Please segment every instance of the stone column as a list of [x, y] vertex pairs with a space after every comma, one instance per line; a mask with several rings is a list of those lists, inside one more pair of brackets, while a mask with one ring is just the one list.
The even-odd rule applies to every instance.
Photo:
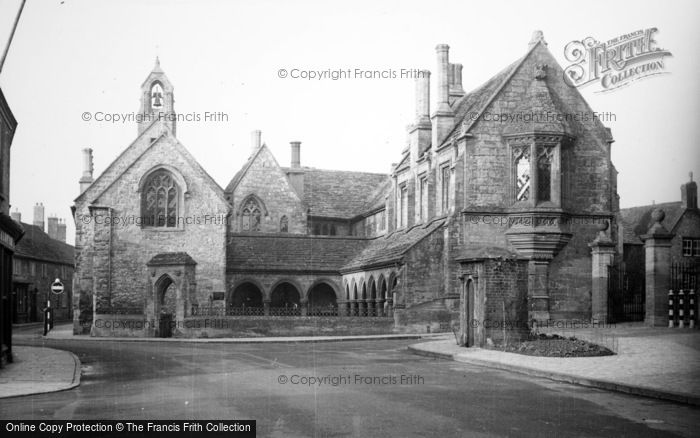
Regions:
[[304, 300], [303, 299], [300, 303], [301, 311], [301, 316], [307, 316], [308, 312], [308, 301]]
[[598, 237], [589, 245], [592, 255], [592, 283], [591, 316], [592, 320], [606, 323], [609, 322], [608, 317], [608, 267], [612, 265], [615, 253], [615, 245], [605, 232], [608, 227], [607, 222], [600, 225]]
[[646, 293], [645, 304], [645, 325], [668, 327], [668, 294], [670, 287], [670, 276], [671, 260], [670, 255], [672, 234], [667, 231], [661, 223], [666, 214], [660, 209], [655, 209], [650, 216], [654, 222], [645, 235], [641, 236], [645, 246]]
[[375, 299], [376, 316], [380, 317], [385, 316], [383, 306], [384, 308], [384, 300], [379, 298]]
[[270, 310], [271, 302], [270, 300], [266, 300], [264, 301], [263, 302], [263, 306], [264, 316], [269, 316], [270, 314]]

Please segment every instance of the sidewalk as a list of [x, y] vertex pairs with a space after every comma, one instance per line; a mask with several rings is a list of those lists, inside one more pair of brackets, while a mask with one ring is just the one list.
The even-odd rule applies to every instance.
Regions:
[[13, 362], [0, 370], [0, 398], [4, 398], [61, 391], [77, 387], [80, 383], [80, 377], [81, 365], [79, 359], [72, 353], [66, 351], [40, 347], [13, 346]]
[[700, 331], [687, 329], [652, 328], [637, 324], [619, 324], [615, 326], [596, 329], [562, 330], [547, 330], [547, 332], [576, 337], [607, 346], [618, 353], [613, 356], [569, 358], [536, 357], [477, 348], [464, 348], [457, 346], [454, 339], [434, 341], [412, 345], [408, 348], [415, 354], [451, 359], [460, 362], [506, 370], [586, 386], [700, 406]]

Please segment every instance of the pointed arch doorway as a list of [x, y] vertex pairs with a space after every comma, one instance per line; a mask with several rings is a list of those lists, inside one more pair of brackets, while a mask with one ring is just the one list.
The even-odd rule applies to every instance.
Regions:
[[196, 292], [195, 276], [196, 262], [186, 253], [162, 253], [155, 256], [147, 263], [148, 270], [150, 278], [151, 290], [147, 297], [146, 304], [146, 312], [149, 321], [148, 336], [167, 337], [178, 336], [185, 317], [189, 316], [189, 309], [196, 304]]

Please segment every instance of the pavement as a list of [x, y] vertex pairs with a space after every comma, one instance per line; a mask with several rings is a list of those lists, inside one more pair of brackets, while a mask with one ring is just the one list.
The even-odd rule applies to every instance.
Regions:
[[459, 347], [453, 339], [437, 340], [409, 346], [409, 350], [420, 355], [450, 359], [459, 362], [483, 366], [585, 386], [699, 406], [700, 399], [700, 332], [696, 329], [676, 329], [647, 327], [638, 322], [603, 327], [579, 329], [564, 329], [550, 328], [542, 332], [571, 336], [606, 346], [617, 353], [612, 356], [565, 358], [537, 357], [488, 349]]
[[81, 363], [77, 356], [70, 352], [51, 348], [22, 346], [13, 346], [13, 362], [0, 369], [0, 398], [14, 397], [32, 394], [41, 394], [66, 390], [79, 386], [81, 374]]

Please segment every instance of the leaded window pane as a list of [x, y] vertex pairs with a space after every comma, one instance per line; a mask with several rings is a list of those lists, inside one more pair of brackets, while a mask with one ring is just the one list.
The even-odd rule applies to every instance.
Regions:
[[177, 227], [177, 214], [179, 205], [179, 189], [170, 173], [165, 170], [158, 170], [149, 177], [145, 185], [142, 202], [143, 226], [166, 227]]

